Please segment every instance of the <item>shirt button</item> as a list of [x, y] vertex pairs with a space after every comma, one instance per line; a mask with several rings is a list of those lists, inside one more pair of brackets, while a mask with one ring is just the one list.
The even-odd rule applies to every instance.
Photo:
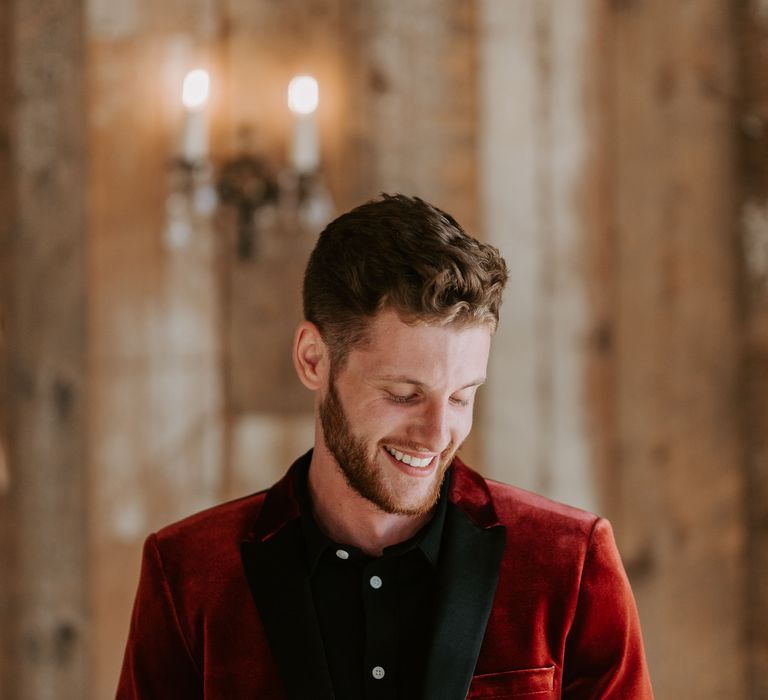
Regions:
[[377, 666], [372, 669], [372, 674], [374, 679], [380, 680], [385, 677], [385, 672], [384, 668], [380, 666]]
[[382, 579], [378, 576], [372, 576], [369, 581], [370, 585], [373, 589], [379, 589], [382, 587], [383, 583]]
[[339, 559], [346, 560], [349, 558], [349, 553], [346, 551], [342, 549], [338, 549], [337, 551], [336, 549], [336, 555]]

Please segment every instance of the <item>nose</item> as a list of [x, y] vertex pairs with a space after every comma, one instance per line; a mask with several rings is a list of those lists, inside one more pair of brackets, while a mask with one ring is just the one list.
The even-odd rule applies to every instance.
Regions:
[[433, 400], [425, 404], [416, 427], [415, 441], [428, 450], [435, 452], [442, 452], [451, 442], [450, 416], [448, 403], [440, 400]]

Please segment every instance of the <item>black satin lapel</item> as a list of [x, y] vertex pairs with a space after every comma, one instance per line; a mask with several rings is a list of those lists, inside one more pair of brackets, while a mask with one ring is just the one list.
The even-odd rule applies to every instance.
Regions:
[[493, 601], [505, 544], [505, 528], [499, 525], [488, 529], [478, 528], [455, 504], [449, 504], [442, 542], [438, 577], [439, 581], [432, 641], [427, 662], [422, 697], [426, 700], [457, 700], [466, 698], [480, 650]]
[[293, 520], [266, 542], [248, 541], [241, 543], [241, 555], [248, 583], [258, 610], [282, 680], [291, 700], [333, 700], [334, 696], [319, 627], [316, 617], [308, 575], [304, 563], [298, 520]]

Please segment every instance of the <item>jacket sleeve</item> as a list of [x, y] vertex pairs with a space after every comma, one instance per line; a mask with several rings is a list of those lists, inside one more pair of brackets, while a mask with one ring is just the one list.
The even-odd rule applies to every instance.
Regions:
[[563, 698], [570, 700], [622, 699], [627, 700], [652, 700], [653, 696], [644, 653], [638, 614], [630, 586], [616, 547], [611, 527], [607, 520], [598, 519], [593, 527], [582, 573], [576, 611], [566, 642], [563, 675]]
[[181, 627], [172, 595], [164, 571], [156, 536], [151, 534], [147, 539], [144, 546], [140, 580], [135, 600], [122, 669], [116, 696], [117, 700], [148, 700], [173, 698], [202, 698], [203, 694], [200, 670], [195, 662]]

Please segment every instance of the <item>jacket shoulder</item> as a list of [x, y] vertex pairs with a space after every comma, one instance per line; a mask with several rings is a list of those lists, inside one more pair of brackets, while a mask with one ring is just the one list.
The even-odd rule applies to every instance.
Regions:
[[152, 536], [156, 542], [161, 555], [168, 565], [187, 563], [215, 558], [238, 559], [240, 542], [246, 538], [263, 505], [267, 491], [262, 491], [208, 508], [162, 528]]
[[520, 518], [525, 518], [548, 523], [553, 526], [583, 530], [591, 530], [599, 516], [591, 512], [556, 501], [524, 489], [489, 479], [483, 479], [487, 485], [499, 519], [502, 523], [513, 522]]
[[224, 528], [236, 528], [243, 525], [247, 527], [258, 514], [268, 491], [266, 489], [261, 491], [234, 499], [230, 501], [212, 506], [163, 527], [156, 533], [159, 539], [182, 537], [191, 534], [199, 535], [203, 531], [213, 528], [217, 529]]
[[555, 544], [561, 546], [568, 542], [580, 549], [588, 542], [595, 527], [602, 519], [593, 513], [549, 499], [521, 488], [502, 483], [482, 476], [462, 463], [457, 461], [451, 499], [482, 528], [496, 524], [506, 526], [508, 538], [514, 538], [519, 542], [529, 537], [540, 545]]
[[307, 453], [298, 459], [277, 483], [265, 490], [209, 508], [163, 528], [149, 538], [156, 547], [167, 575], [202, 577], [224, 575], [233, 570], [241, 571], [240, 545], [247, 540], [266, 537], [272, 531], [300, 514], [295, 493], [298, 471], [307, 466], [311, 453]]

